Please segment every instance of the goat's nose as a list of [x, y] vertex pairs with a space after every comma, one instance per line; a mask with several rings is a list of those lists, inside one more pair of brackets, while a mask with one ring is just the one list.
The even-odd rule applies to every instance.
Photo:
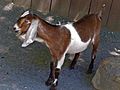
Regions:
[[14, 30], [17, 34], [18, 30], [17, 31], [15, 27], [13, 27]]
[[17, 28], [13, 27], [14, 30], [17, 30], [15, 29]]

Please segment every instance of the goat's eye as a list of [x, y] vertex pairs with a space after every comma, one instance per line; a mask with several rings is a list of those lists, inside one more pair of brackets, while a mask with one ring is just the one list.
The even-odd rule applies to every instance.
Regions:
[[28, 20], [26, 20], [24, 21], [28, 24], [32, 23]]

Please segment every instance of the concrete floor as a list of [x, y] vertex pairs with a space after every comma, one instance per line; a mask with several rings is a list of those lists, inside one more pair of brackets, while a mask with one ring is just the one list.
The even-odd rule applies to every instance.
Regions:
[[[5, 0], [0, 0], [0, 90], [48, 90], [49, 87], [45, 86], [44, 82], [45, 82], [48, 76], [49, 72], [49, 63], [51, 58], [49, 52], [47, 48], [44, 44], [41, 44], [36, 42], [28, 47], [26, 48], [21, 48], [21, 41], [16, 37], [14, 32], [12, 28], [18, 18], [24, 10], [23, 8], [19, 8], [14, 6], [12, 10], [8, 11], [3, 10], [4, 6], [8, 4], [8, 2], [3, 1]], [[58, 90], [94, 90], [94, 89], [91, 83], [91, 80], [94, 74], [90, 75], [86, 75], [86, 71], [89, 63], [90, 63], [90, 55], [91, 49], [87, 49], [81, 56], [84, 60], [85, 61], [78, 60], [78, 62], [74, 70], [69, 70], [68, 65], [69, 67], [70, 61], [66, 60], [65, 64], [63, 67], [60, 77], [58, 88]], [[99, 63], [102, 59], [110, 56], [109, 51], [113, 50], [116, 46], [116, 48], [120, 48], [120, 32], [109, 32], [107, 28], [102, 28], [101, 39], [101, 44], [100, 44], [96, 60], [95, 69], [94, 68], [95, 72], [98, 67]]]

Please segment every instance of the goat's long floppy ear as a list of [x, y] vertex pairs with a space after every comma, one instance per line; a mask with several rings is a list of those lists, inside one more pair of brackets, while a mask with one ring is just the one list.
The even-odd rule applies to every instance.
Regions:
[[37, 29], [39, 20], [32, 20], [31, 26], [29, 28], [26, 34], [25, 39], [22, 45], [22, 47], [26, 47], [30, 44], [33, 43], [36, 37], [37, 33]]

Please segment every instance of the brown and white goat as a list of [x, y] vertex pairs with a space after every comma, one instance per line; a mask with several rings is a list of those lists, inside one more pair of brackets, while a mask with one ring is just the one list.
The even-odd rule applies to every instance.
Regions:
[[47, 79], [46, 84], [47, 86], [51, 85], [51, 86], [50, 90], [55, 90], [58, 82], [58, 78], [62, 65], [63, 65], [66, 53], [73, 54], [75, 54], [74, 58], [70, 66], [71, 69], [73, 69], [76, 63], [80, 53], [86, 49], [91, 42], [93, 46], [93, 48], [91, 56], [91, 62], [90, 64], [87, 72], [90, 73], [92, 72], [94, 62], [96, 55], [97, 50], [99, 42], [100, 33], [101, 25], [101, 12], [97, 14], [92, 14], [84, 16], [84, 17], [76, 22], [67, 24], [65, 25], [61, 25], [57, 26], [49, 24], [38, 16], [33, 14], [33, 15], [28, 12], [30, 11], [25, 11], [27, 12], [23, 13], [14, 26], [14, 30], [16, 31], [18, 37], [23, 40], [22, 48], [23, 47], [27, 47], [27, 46], [35, 41], [42, 42], [44, 42], [49, 49], [51, 54], [52, 58], [50, 65], [50, 74], [48, 80]]

